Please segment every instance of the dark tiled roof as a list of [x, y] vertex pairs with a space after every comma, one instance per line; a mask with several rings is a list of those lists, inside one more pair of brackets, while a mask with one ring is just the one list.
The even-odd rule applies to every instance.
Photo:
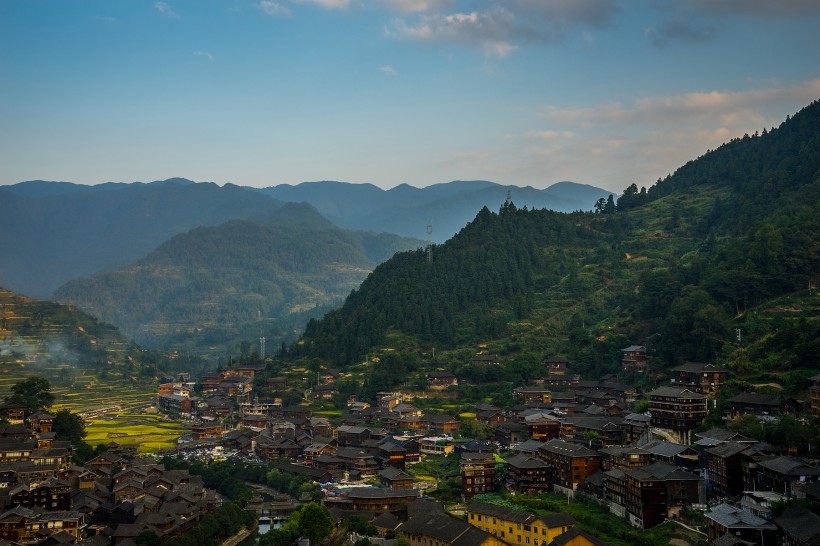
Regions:
[[775, 523], [791, 536], [801, 541], [801, 544], [813, 545], [820, 545], [820, 516], [817, 515], [803, 508], [794, 508], [787, 511], [780, 517], [775, 519]]

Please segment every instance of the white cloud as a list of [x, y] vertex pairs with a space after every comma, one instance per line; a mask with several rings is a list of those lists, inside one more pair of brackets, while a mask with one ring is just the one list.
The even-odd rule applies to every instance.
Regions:
[[610, 25], [616, 5], [610, 0], [511, 0], [500, 5], [494, 2], [480, 1], [475, 3], [475, 9], [469, 12], [427, 13], [430, 4], [421, 0], [390, 0], [390, 3], [404, 5], [408, 11], [424, 12], [411, 19], [397, 18], [390, 22], [385, 31], [387, 36], [410, 40], [447, 42], [480, 49], [489, 57], [504, 58], [525, 44], [553, 44], [563, 41], [568, 32], [578, 27], [602, 27]]
[[269, 15], [278, 16], [289, 16], [291, 12], [287, 6], [279, 2], [270, 0], [260, 0], [259, 5], [260, 9], [265, 13]]
[[380, 71], [390, 76], [396, 76], [398, 75], [398, 71], [391, 66], [389, 65], [384, 65], [379, 68]]
[[349, 0], [293, 0], [299, 3], [309, 3], [321, 6], [322, 7], [332, 9], [343, 9], [349, 7]]
[[162, 14], [168, 17], [178, 18], [179, 17], [169, 4], [165, 2], [159, 1], [154, 4], [154, 8]]
[[193, 52], [194, 57], [195, 56], [201, 57], [209, 61], [214, 61], [214, 56], [210, 53], [206, 51], [197, 51]]
[[761, 113], [765, 108], [773, 104], [806, 104], [820, 96], [820, 78], [787, 87], [772, 87], [758, 90], [734, 92], [728, 91], [697, 92], [668, 97], [656, 97], [637, 99], [630, 107], [619, 103], [608, 103], [586, 108], [562, 109], [552, 106], [546, 108], [545, 115], [551, 121], [577, 125], [583, 127], [601, 124], [644, 124], [649, 125], [689, 123], [698, 120], [710, 120], [727, 121], [733, 119], [741, 119], [747, 122], [763, 123], [766, 117]]

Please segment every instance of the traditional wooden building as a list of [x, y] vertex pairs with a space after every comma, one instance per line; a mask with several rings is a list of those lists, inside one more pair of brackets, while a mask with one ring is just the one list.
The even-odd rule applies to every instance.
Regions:
[[543, 460], [536, 457], [524, 454], [518, 454], [507, 458], [506, 461], [509, 474], [513, 487], [519, 491], [528, 492], [549, 491], [551, 488], [551, 467]]
[[705, 395], [685, 388], [671, 387], [661, 387], [648, 393], [649, 403], [649, 411], [652, 417], [651, 422], [652, 427], [662, 429], [674, 436], [682, 443], [691, 443], [691, 432], [702, 424], [707, 415], [707, 400]]
[[797, 507], [786, 511], [779, 517], [773, 521], [783, 531], [783, 546], [814, 546], [820, 544], [820, 516], [804, 508]]
[[495, 490], [495, 471], [496, 461], [493, 453], [462, 452], [460, 462], [460, 470], [462, 481], [462, 494], [464, 498], [468, 500], [475, 495], [491, 492]]
[[711, 507], [709, 511], [704, 514], [706, 519], [709, 544], [711, 546], [715, 544], [727, 535], [757, 546], [780, 546], [781, 543], [778, 536], [778, 530], [775, 524], [736, 507], [724, 503]]
[[651, 465], [624, 471], [626, 483], [626, 508], [631, 524], [646, 529], [651, 528], [692, 505], [700, 502], [700, 477], [665, 463], [659, 462]]
[[647, 358], [646, 347], [641, 345], [633, 345], [621, 350], [623, 354], [621, 362], [621, 368], [623, 372], [638, 374], [644, 374], [647, 370]]
[[382, 487], [398, 490], [408, 490], [413, 489], [414, 480], [413, 476], [397, 468], [391, 467], [382, 469], [377, 473]]
[[448, 388], [448, 387], [458, 385], [458, 381], [455, 375], [450, 372], [444, 371], [435, 371], [427, 373], [427, 379], [431, 389], [440, 390]]
[[713, 494], [719, 496], [733, 496], [742, 492], [744, 484], [742, 462], [742, 452], [749, 448], [749, 445], [735, 442], [726, 442], [703, 451], [707, 462], [707, 479]]
[[514, 395], [524, 400], [524, 403], [538, 403], [549, 404], [551, 401], [551, 392], [547, 387], [536, 385], [518, 387], [514, 392]]
[[570, 490], [576, 489], [578, 485], [584, 482], [588, 476], [598, 471], [601, 466], [601, 457], [599, 453], [581, 445], [558, 440], [550, 440], [542, 445], [539, 449], [539, 456], [551, 467], [553, 488], [560, 487]]
[[677, 387], [686, 388], [698, 393], [710, 395], [716, 392], [719, 388], [728, 378], [729, 372], [712, 364], [692, 362], [688, 362], [671, 369], [672, 377], [670, 381], [672, 387]]
[[407, 504], [414, 502], [418, 497], [418, 492], [412, 489], [406, 490], [399, 490], [386, 488], [358, 487], [347, 490], [346, 495], [342, 497], [326, 497], [323, 502], [328, 508], [337, 508], [344, 512], [361, 512], [375, 515], [387, 512], [398, 514], [406, 513]]

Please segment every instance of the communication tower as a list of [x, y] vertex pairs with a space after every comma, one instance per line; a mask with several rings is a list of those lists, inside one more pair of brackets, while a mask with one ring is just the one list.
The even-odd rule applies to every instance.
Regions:
[[263, 361], [265, 358], [265, 341], [266, 341], [264, 336], [260, 336], [260, 356]]

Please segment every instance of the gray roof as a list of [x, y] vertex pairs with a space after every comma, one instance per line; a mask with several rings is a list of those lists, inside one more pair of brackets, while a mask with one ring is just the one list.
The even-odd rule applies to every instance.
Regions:
[[780, 456], [769, 459], [760, 461], [759, 465], [772, 471], [781, 474], [785, 474], [791, 476], [820, 476], [820, 469], [806, 465], [801, 461], [785, 456]]
[[812, 512], [803, 508], [793, 508], [783, 513], [781, 517], [774, 519], [775, 523], [791, 536], [801, 541], [801, 544], [813, 545], [820, 545], [820, 517]]
[[633, 468], [625, 471], [626, 474], [642, 481], [659, 479], [664, 480], [700, 480], [699, 476], [683, 470], [673, 465], [660, 461], [643, 467]]
[[686, 445], [665, 441], [655, 441], [641, 446], [643, 450], [644, 450], [651, 454], [662, 457], [673, 457], [679, 455], [690, 448]]
[[730, 457], [739, 453], [740, 453], [749, 448], [749, 444], [743, 444], [736, 442], [726, 442], [705, 450], [707, 454], [723, 458]]
[[776, 526], [764, 519], [733, 506], [723, 503], [711, 508], [704, 516], [727, 528], [749, 528], [776, 529]]
[[776, 395], [765, 394], [750, 392], [752, 393], [742, 393], [729, 399], [729, 403], [739, 403], [759, 405], [772, 406], [776, 407], [780, 405], [780, 398]]
[[678, 397], [693, 399], [706, 399], [705, 395], [700, 393], [694, 392], [686, 388], [676, 387], [660, 387], [648, 393], [649, 396]]
[[522, 453], [507, 458], [505, 462], [509, 465], [516, 468], [544, 468], [548, 467], [547, 463], [540, 459], [531, 457]]
[[586, 447], [578, 444], [571, 443], [556, 439], [553, 439], [544, 444], [539, 450], [539, 451], [579, 457], [598, 456], [597, 452]]
[[451, 543], [468, 530], [468, 528], [474, 528], [467, 523], [451, 517], [441, 512], [428, 512], [415, 515], [402, 524], [399, 530], [404, 533], [410, 535], [422, 535], [429, 536], [447, 543]]
[[384, 469], [379, 471], [378, 474], [379, 476], [391, 481], [400, 480], [414, 480], [413, 476], [409, 474], [398, 468], [392, 467], [388, 467]]

